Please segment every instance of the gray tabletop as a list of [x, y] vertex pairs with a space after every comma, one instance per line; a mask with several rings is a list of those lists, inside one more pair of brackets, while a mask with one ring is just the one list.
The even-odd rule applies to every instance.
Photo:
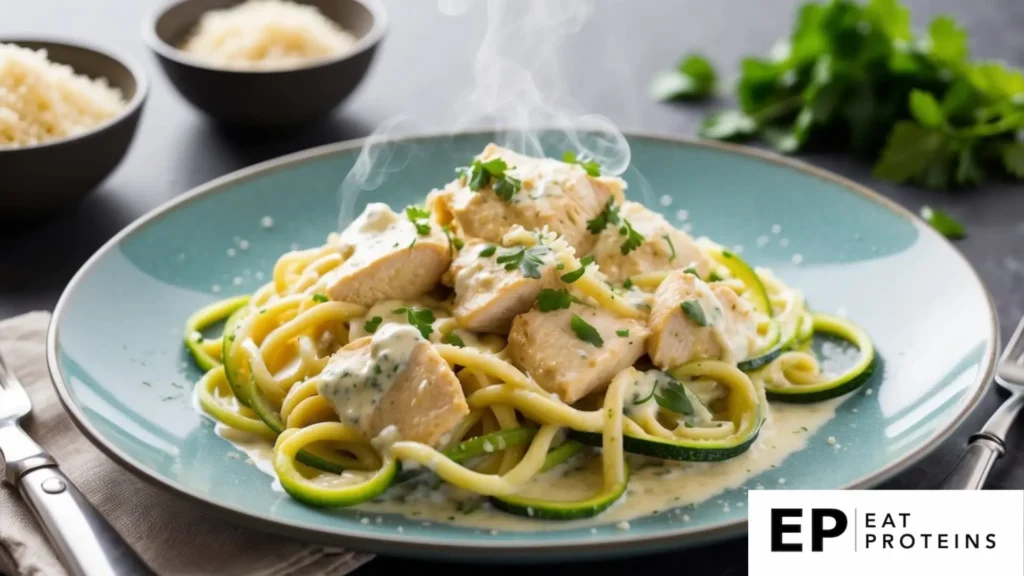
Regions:
[[[0, 319], [35, 309], [51, 309], [73, 273], [103, 242], [140, 215], [203, 182], [257, 162], [316, 145], [363, 136], [394, 114], [410, 114], [424, 130], [449, 128], [459, 115], [453, 104], [470, 85], [473, 59], [482, 36], [483, 5], [458, 18], [441, 15], [436, 1], [386, 0], [392, 27], [366, 83], [329, 120], [286, 137], [264, 138], [224, 133], [183, 102], [161, 74], [139, 37], [142, 22], [161, 2], [150, 0], [0, 0], [0, 36], [35, 34], [70, 38], [102, 45], [136, 58], [150, 75], [151, 93], [135, 142], [120, 169], [83, 203], [29, 230], [0, 232]], [[702, 110], [653, 103], [645, 95], [651, 73], [674, 62], [682, 52], [699, 48], [714, 59], [722, 71], [733, 71], [743, 55], [761, 53], [788, 30], [797, 0], [598, 0], [592, 17], [564, 53], [565, 86], [580, 109], [606, 116], [622, 129], [693, 135]], [[916, 212], [924, 202], [946, 209], [967, 224], [970, 236], [957, 244], [980, 273], [997, 304], [1004, 342], [1024, 310], [1024, 186], [992, 185], [968, 192], [940, 193], [890, 185], [872, 179], [869, 167], [840, 156], [817, 155], [804, 158], [870, 186]], [[955, 15], [971, 31], [974, 55], [1024, 65], [1024, 3], [1019, 0], [908, 0], [918, 26], [940, 12]], [[896, 489], [933, 487], [958, 457], [967, 438], [994, 410], [1003, 397], [993, 389], [963, 427], [934, 453], [883, 487]], [[739, 540], [700, 550], [643, 559], [653, 567], [685, 567], [691, 573], [744, 574], [746, 567], [746, 541]], [[991, 488], [1024, 488], [1024, 458], [1000, 461], [989, 482]], [[413, 567], [412, 561], [378, 558], [360, 573]], [[1010, 438], [1011, 451], [1024, 448], [1023, 425]], [[622, 572], [636, 563], [604, 562], [602, 568]], [[450, 566], [448, 572], [480, 572], [480, 566]], [[488, 567], [488, 573], [499, 573], [508, 568]]]

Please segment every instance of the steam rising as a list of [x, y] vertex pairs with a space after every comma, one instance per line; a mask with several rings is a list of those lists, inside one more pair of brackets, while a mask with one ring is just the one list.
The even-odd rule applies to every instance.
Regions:
[[387, 181], [388, 175], [402, 170], [408, 163], [415, 150], [413, 146], [399, 145], [398, 140], [412, 132], [415, 125], [414, 121], [410, 116], [402, 115], [390, 118], [377, 127], [365, 140], [359, 155], [354, 165], [347, 175], [339, 190], [340, 204], [338, 230], [345, 228], [356, 216], [356, 202], [367, 192], [375, 191]]
[[[458, 103], [458, 110], [466, 111], [453, 128], [457, 130], [484, 122], [502, 131], [496, 143], [523, 154], [541, 156], [556, 150], [574, 150], [579, 156], [592, 158], [600, 162], [605, 173], [617, 175], [625, 171], [630, 161], [630, 149], [621, 132], [606, 118], [600, 115], [579, 113], [569, 98], [566, 76], [558, 60], [562, 47], [580, 31], [593, 12], [594, 0], [487, 0], [487, 29], [475, 61], [473, 73], [474, 88]], [[453, 4], [465, 4], [466, 0], [441, 0], [442, 11], [451, 10]]]
[[[453, 132], [484, 126], [496, 129], [495, 143], [525, 155], [560, 157], [563, 151], [572, 150], [580, 159], [593, 159], [600, 163], [604, 174], [621, 175], [630, 168], [631, 153], [626, 139], [610, 120], [600, 115], [584, 113], [570, 100], [568, 82], [558, 59], [564, 45], [580, 31], [594, 11], [594, 0], [485, 0], [487, 22], [484, 37], [474, 63], [471, 88], [453, 107], [461, 114], [451, 128]], [[402, 116], [385, 121], [366, 141], [358, 159], [339, 190], [341, 198], [339, 230], [356, 217], [355, 208], [365, 192], [376, 190], [386, 182], [388, 175], [401, 170], [416, 147], [398, 145], [396, 139], [408, 131], [412, 119]], [[438, 0], [440, 11], [447, 16], [462, 17], [477, 4], [476, 0]], [[466, 163], [467, 158], [453, 158], [453, 166]], [[641, 194], [648, 192], [641, 179]]]

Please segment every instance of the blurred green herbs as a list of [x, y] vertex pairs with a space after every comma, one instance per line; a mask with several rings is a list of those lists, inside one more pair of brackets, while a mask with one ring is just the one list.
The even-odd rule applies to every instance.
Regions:
[[[767, 57], [743, 59], [736, 91], [739, 108], [707, 115], [699, 132], [705, 138], [740, 141], [758, 137], [782, 153], [815, 150], [844, 150], [873, 163], [878, 178], [936, 189], [973, 187], [991, 176], [1024, 179], [1024, 73], [997, 62], [970, 60], [967, 32], [948, 16], [937, 16], [921, 34], [913, 34], [909, 11], [896, 0], [871, 0], [863, 4], [848, 0], [832, 0], [805, 4], [798, 11], [791, 36], [777, 44]], [[686, 58], [676, 70], [660, 73], [652, 84], [652, 96], [661, 99], [707, 98], [714, 92], [716, 74], [705, 58], [697, 55]]]

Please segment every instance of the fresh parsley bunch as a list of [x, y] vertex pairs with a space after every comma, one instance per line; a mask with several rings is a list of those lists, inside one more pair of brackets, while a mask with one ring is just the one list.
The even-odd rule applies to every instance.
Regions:
[[779, 42], [766, 58], [747, 58], [742, 62], [737, 90], [738, 109], [713, 113], [706, 118], [699, 133], [704, 137], [725, 140], [743, 140], [759, 137], [784, 154], [811, 149], [844, 149], [875, 164], [874, 173], [881, 179], [939, 189], [976, 186], [991, 174], [1024, 180], [1024, 73], [996, 62], [970, 61], [967, 32], [948, 16], [937, 16], [922, 34], [913, 34], [909, 10], [895, 0], [870, 0], [863, 4], [848, 0], [802, 4], [789, 38]]

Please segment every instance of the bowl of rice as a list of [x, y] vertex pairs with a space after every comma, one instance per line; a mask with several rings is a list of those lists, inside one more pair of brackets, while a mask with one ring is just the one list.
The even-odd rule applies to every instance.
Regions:
[[232, 125], [261, 128], [302, 124], [324, 116], [343, 103], [364, 79], [387, 28], [386, 13], [377, 0], [179, 0], [159, 10], [144, 26], [143, 36], [171, 83], [189, 103], [216, 121]]
[[133, 140], [147, 93], [147, 81], [140, 68], [129, 61], [99, 49], [60, 41], [0, 38], [0, 221], [14, 221], [32, 219], [46, 215], [83, 197], [109, 176], [122, 161]]

